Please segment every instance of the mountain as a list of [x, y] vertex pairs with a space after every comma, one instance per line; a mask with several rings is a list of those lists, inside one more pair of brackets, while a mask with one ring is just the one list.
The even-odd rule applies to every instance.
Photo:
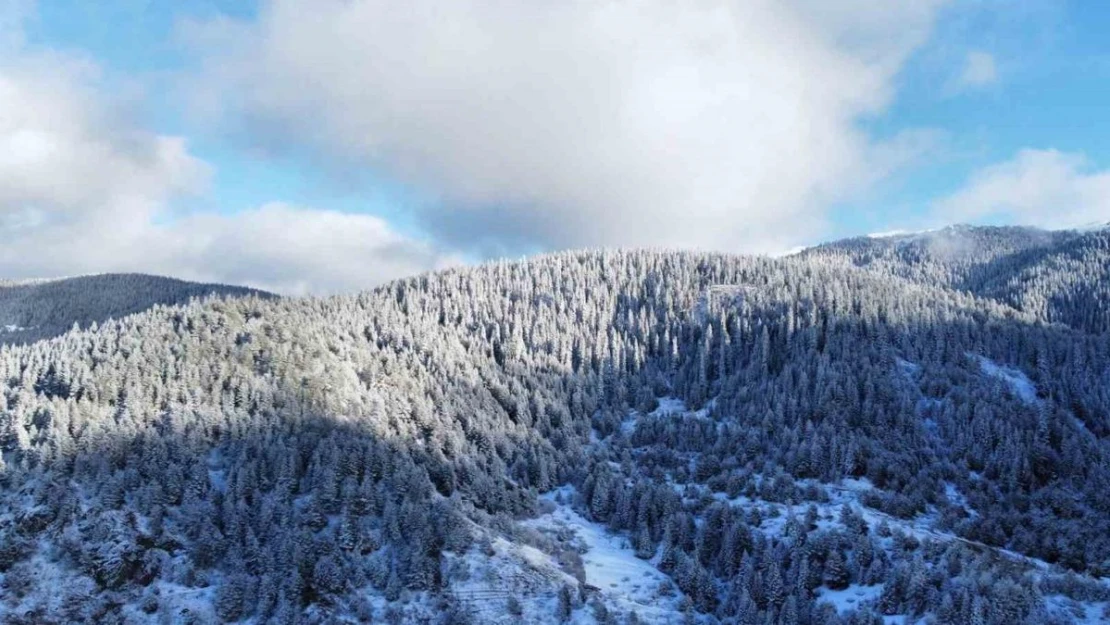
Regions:
[[54, 337], [71, 329], [74, 324], [83, 327], [139, 312], [157, 305], [183, 305], [193, 299], [212, 295], [239, 296], [250, 294], [264, 295], [260, 291], [236, 286], [197, 283], [144, 274], [101, 274], [71, 278], [17, 282], [0, 282], [0, 344], [24, 343]]
[[1034, 312], [1039, 319], [1061, 323], [1094, 332], [1110, 332], [1110, 266], [1106, 262], [1110, 241], [1110, 226], [1093, 227], [1082, 230], [1047, 231], [1017, 227], [995, 228], [987, 227], [956, 226], [935, 231], [878, 237], [863, 237], [821, 245], [802, 252], [805, 256], [845, 262], [921, 283], [944, 286], [995, 300], [1020, 310]]
[[[6, 622], [775, 623], [1093, 623], [1110, 617], [1110, 347], [1100, 308], [1084, 314], [1082, 300], [1104, 305], [1106, 248], [1098, 234], [959, 228], [936, 234], [844, 241], [780, 259], [660, 251], [569, 252], [417, 276], [361, 294], [323, 298], [269, 298], [254, 294], [157, 307], [43, 341], [0, 349], [0, 615]], [[975, 245], [941, 251], [954, 240]]]

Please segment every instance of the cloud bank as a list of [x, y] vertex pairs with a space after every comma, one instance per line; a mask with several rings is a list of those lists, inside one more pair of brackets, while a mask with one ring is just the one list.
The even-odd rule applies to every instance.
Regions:
[[[363, 175], [405, 185], [421, 200], [409, 207], [424, 232], [420, 240], [402, 234], [380, 217], [283, 202], [279, 196], [226, 214], [189, 209], [209, 191], [214, 168], [191, 152], [185, 138], [148, 131], [134, 102], [114, 94], [91, 59], [28, 46], [19, 27], [34, 5], [23, 1], [0, 13], [0, 237], [0, 276], [17, 278], [113, 271], [143, 271], [257, 286], [286, 293], [347, 292], [470, 257], [582, 246], [661, 246], [775, 253], [820, 239], [830, 232], [830, 210], [860, 197], [932, 147], [936, 133], [922, 128], [876, 138], [866, 123], [883, 115], [895, 96], [897, 78], [909, 56], [927, 40], [943, 2], [891, 3], [811, 0], [606, 3], [477, 1], [265, 0], [252, 21], [221, 20], [186, 24], [180, 29], [198, 69], [186, 81], [206, 131], [226, 136], [245, 155], [260, 148], [289, 154], [349, 182]], [[919, 218], [952, 221], [1005, 221], [1057, 227], [1107, 219], [1110, 209], [1110, 173], [1094, 170], [1081, 156], [1048, 150], [1027, 150], [973, 175], [965, 188], [935, 203]], [[972, 51], [959, 76], [960, 88], [982, 87], [998, 79], [993, 56]]]
[[1094, 169], [1082, 155], [1050, 150], [1025, 149], [1016, 154], [1011, 160], [984, 168], [973, 174], [963, 189], [935, 203], [932, 211], [941, 221], [987, 221], [1032, 225], [1052, 229], [1082, 226], [1110, 221], [1110, 171]]
[[233, 215], [190, 213], [175, 219], [174, 202], [205, 191], [212, 169], [189, 152], [184, 138], [147, 132], [137, 122], [132, 103], [113, 98], [104, 86], [96, 63], [76, 56], [27, 47], [18, 26], [30, 12], [26, 5], [0, 15], [0, 239], [0, 275], [6, 278], [42, 277], [114, 271], [140, 271], [252, 285], [288, 293], [325, 292], [362, 288], [395, 277], [442, 265], [451, 260], [420, 243], [401, 237], [379, 218], [273, 204], [245, 209]]
[[416, 0], [400, 3], [377, 0], [274, 0], [263, 5], [256, 22], [195, 24], [187, 30], [198, 52], [209, 56], [198, 85], [221, 98], [203, 103], [259, 147], [312, 151], [339, 170], [374, 169], [430, 196], [417, 210], [422, 224], [440, 245], [480, 253], [596, 245], [697, 247], [749, 252], [778, 251], [821, 235], [829, 206], [862, 192], [922, 148], [919, 132], [879, 142], [860, 129], [859, 121], [882, 112], [893, 96], [893, 79], [909, 54], [927, 39], [940, 2], [899, 3], [794, 1], [592, 3], [542, 3]]

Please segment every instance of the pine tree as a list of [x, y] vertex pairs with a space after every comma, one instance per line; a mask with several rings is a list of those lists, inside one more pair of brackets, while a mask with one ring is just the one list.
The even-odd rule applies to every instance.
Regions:
[[573, 592], [569, 586], [563, 585], [559, 591], [556, 609], [556, 619], [560, 622], [566, 622], [570, 620], [574, 610], [574, 603]]
[[829, 554], [826, 560], [824, 570], [824, 582], [830, 589], [839, 590], [846, 588], [849, 584], [850, 580], [849, 572], [843, 556], [838, 549], [833, 549]]

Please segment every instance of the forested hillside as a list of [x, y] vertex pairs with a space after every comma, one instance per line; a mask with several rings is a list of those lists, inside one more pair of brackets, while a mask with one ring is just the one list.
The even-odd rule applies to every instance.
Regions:
[[1057, 233], [1002, 229], [958, 229], [931, 236], [845, 241], [780, 259], [679, 252], [569, 252], [413, 277], [362, 294], [324, 298], [213, 297], [179, 306], [160, 306], [31, 344], [0, 348], [0, 576], [0, 614], [10, 623], [135, 622], [715, 623], [805, 625], [852, 623], [1095, 623], [1110, 615], [1110, 337], [1107, 333], [1107, 232]]
[[1065, 324], [1094, 332], [1110, 331], [1110, 266], [1106, 261], [1110, 248], [1110, 225], [1085, 231], [1047, 231], [1017, 227], [991, 228], [955, 226], [936, 231], [892, 236], [856, 238], [815, 247], [802, 253], [807, 256], [841, 260], [926, 284], [941, 285], [997, 300], [1018, 309], [1035, 313], [1037, 319]]
[[216, 294], [237, 295], [256, 294], [264, 297], [268, 294], [248, 288], [217, 284], [205, 284], [140, 274], [102, 274], [62, 279], [0, 283], [0, 343], [17, 344], [53, 337], [70, 330], [75, 324], [84, 327], [142, 311], [155, 305], [173, 305], [186, 304], [192, 299]]

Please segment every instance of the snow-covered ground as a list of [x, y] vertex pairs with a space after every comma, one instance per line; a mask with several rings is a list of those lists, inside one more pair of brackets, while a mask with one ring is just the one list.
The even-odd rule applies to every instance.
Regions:
[[1079, 602], [1060, 595], [1046, 597], [1046, 605], [1050, 612], [1060, 615], [1065, 615], [1077, 625], [1090, 625], [1110, 623], [1110, 603], [1104, 602]]
[[[834, 590], [824, 587], [816, 589], [818, 601], [830, 602], [843, 617], [865, 604], [875, 604], [880, 596], [883, 588], [881, 584], [868, 586], [853, 584], [842, 590]], [[911, 617], [900, 614], [882, 616], [884, 625], [915, 625], [928, 622], [925, 618], [915, 620]]]
[[1001, 365], [988, 358], [971, 353], [967, 354], [978, 361], [982, 372], [987, 375], [998, 379], [1006, 383], [1015, 395], [1028, 404], [1036, 404], [1038, 400], [1035, 384], [1027, 377], [1025, 373], [1017, 369]]
[[[193, 588], [158, 580], [156, 586], [162, 613], [174, 616], [173, 623], [187, 623], [191, 622], [208, 623], [219, 622], [214, 610], [215, 593], [216, 587], [212, 585], [205, 588]], [[128, 605], [128, 616], [133, 622], [140, 623], [158, 622], [155, 616], [142, 613], [138, 606]]]
[[[666, 396], [657, 399], [657, 407], [646, 415], [649, 416], [658, 416], [672, 414], [695, 418], [707, 418], [710, 411], [716, 402], [716, 398], [710, 399], [703, 408], [695, 411], [689, 409], [682, 399]], [[621, 423], [621, 431], [626, 434], [632, 434], [642, 414], [635, 410], [631, 410], [625, 416]], [[594, 433], [594, 442], [598, 442]]]
[[576, 544], [580, 550], [585, 572], [585, 585], [597, 588], [606, 605], [625, 612], [635, 611], [643, 623], [670, 623], [678, 618], [678, 604], [682, 596], [669, 579], [649, 562], [635, 557], [629, 538], [611, 533], [604, 526], [587, 520], [566, 504], [557, 502], [572, 495], [573, 489], [565, 487], [543, 497], [555, 506], [553, 511], [523, 524], [543, 532], [573, 534]]
[[877, 239], [899, 237], [914, 234], [914, 232], [912, 231], [900, 229], [879, 232], [867, 233], [866, 238]]
[[815, 590], [819, 600], [828, 602], [834, 605], [839, 613], [843, 615], [858, 608], [865, 603], [876, 601], [882, 592], [882, 585], [865, 586], [857, 584], [853, 584], [842, 590], [833, 590], [823, 586]]
[[[63, 585], [75, 583], [75, 576], [57, 563], [54, 557], [50, 555], [53, 550], [50, 544], [44, 540], [40, 540], [34, 554], [28, 560], [29, 565], [20, 573], [35, 579], [34, 586], [41, 588], [62, 587]], [[5, 606], [6, 601], [0, 601], [0, 621], [7, 622], [10, 617], [19, 616], [35, 611], [40, 611], [57, 613], [60, 607], [61, 594], [29, 593], [18, 603], [9, 607]], [[5, 583], [0, 591], [0, 596], [9, 591], [7, 575], [13, 575], [13, 569], [8, 569], [8, 573], [0, 578]]]
[[657, 399], [658, 405], [649, 415], [656, 416], [670, 414], [677, 414], [695, 418], [707, 418], [711, 409], [716, 405], [717, 400], [715, 397], [706, 402], [703, 408], [696, 410], [690, 410], [682, 399], [668, 396]]
[[972, 508], [966, 498], [956, 485], [946, 481], [945, 486], [945, 494], [947, 498], [951, 503], [964, 509], [972, 517], [976, 517], [980, 514]]
[[[989, 550], [1002, 557], [1041, 570], [1049, 570], [1053, 566], [1043, 561], [1004, 549], [997, 548], [963, 538], [952, 533], [935, 529], [936, 511], [919, 515], [911, 519], [901, 519], [863, 505], [861, 499], [862, 494], [874, 487], [868, 479], [849, 478], [841, 480], [839, 484], [820, 484], [811, 480], [800, 480], [796, 482], [800, 487], [815, 483], [824, 488], [829, 496], [829, 502], [813, 503], [818, 512], [817, 527], [823, 529], [835, 525], [842, 508], [847, 506], [855, 509], [872, 529], [886, 522], [889, 528], [920, 540], [931, 540], [943, 542], [959, 541], [982, 549]], [[758, 529], [770, 535], [782, 532], [790, 515], [802, 517], [811, 503], [791, 505], [742, 496], [730, 498], [725, 493], [711, 493], [712, 498], [746, 509], [757, 508], [764, 517]], [[705, 486], [696, 484], [686, 485], [676, 484], [676, 491], [681, 493], [688, 486], [700, 492]], [[962, 500], [962, 496], [953, 486], [949, 496]], [[887, 538], [883, 541], [888, 544], [891, 539]], [[970, 514], [974, 514], [973, 510], [967, 508]]]
[[[452, 579], [452, 593], [476, 622], [495, 624], [527, 622], [534, 623], [555, 623], [557, 591], [565, 585], [575, 586], [577, 582], [572, 576], [562, 570], [553, 556], [529, 545], [512, 543], [501, 537], [492, 542], [492, 554], [481, 553], [476, 549], [461, 558], [453, 558], [448, 569], [460, 566], [467, 571], [464, 579]], [[509, 613], [508, 605], [512, 597], [519, 601], [521, 614], [516, 616]]]
[[[452, 578], [452, 593], [476, 622], [495, 624], [535, 623], [556, 624], [560, 590], [567, 586], [577, 594], [580, 574], [588, 603], [578, 605], [569, 622], [573, 625], [597, 625], [592, 605], [595, 597], [617, 616], [635, 612], [642, 623], [673, 623], [679, 621], [678, 605], [682, 596], [669, 579], [649, 562], [636, 558], [627, 537], [611, 533], [603, 525], [591, 522], [573, 510], [569, 503], [575, 495], [574, 489], [566, 486], [542, 496], [546, 512], [536, 518], [523, 521], [518, 526], [525, 534], [525, 540], [508, 540], [503, 537], [495, 537], [484, 552], [478, 547], [461, 557], [449, 555], [450, 562], [445, 566]], [[520, 614], [511, 615], [507, 606], [514, 601]], [[467, 571], [460, 578], [456, 571], [460, 569]]]
[[685, 403], [682, 399], [671, 397], [662, 397], [657, 400], [658, 404], [656, 408], [651, 414], [685, 413], [687, 410]]

